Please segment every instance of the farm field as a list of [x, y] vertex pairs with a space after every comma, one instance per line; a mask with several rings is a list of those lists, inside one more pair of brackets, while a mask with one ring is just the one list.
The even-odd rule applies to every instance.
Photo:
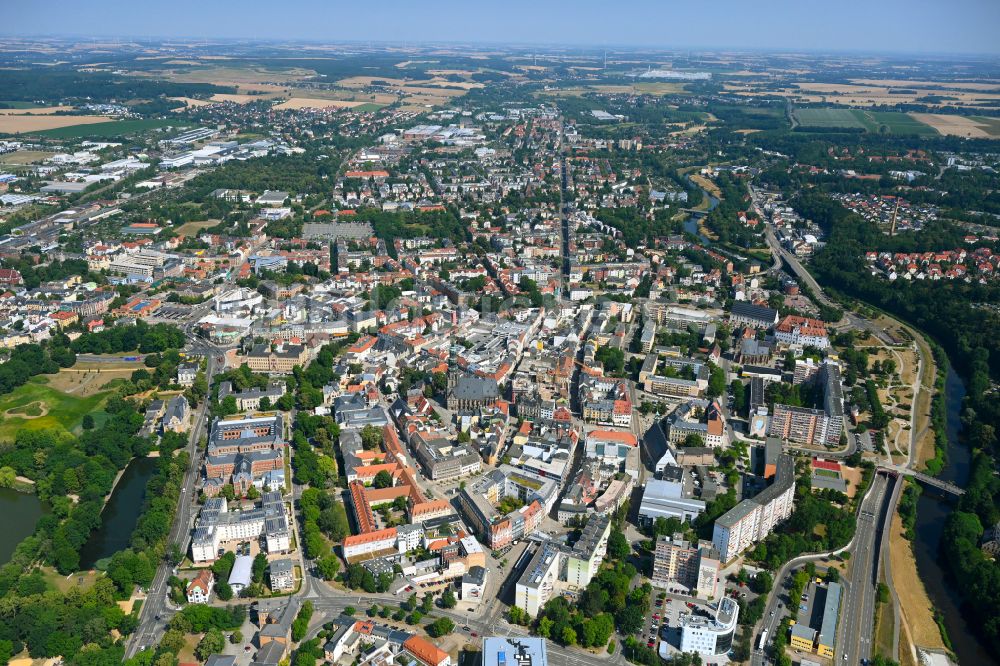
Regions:
[[52, 429], [69, 433], [77, 431], [85, 414], [92, 414], [99, 423], [106, 415], [101, 408], [111, 391], [99, 391], [83, 398], [68, 394], [50, 386], [50, 377], [42, 375], [31, 378], [28, 382], [9, 394], [0, 397], [0, 441], [13, 441], [20, 430]]
[[853, 110], [849, 109], [825, 108], [805, 108], [795, 109], [794, 116], [803, 128], [826, 128], [835, 129], [848, 128], [867, 129], [866, 125], [856, 116]]
[[[180, 122], [175, 120], [153, 119], [123, 120], [107, 122], [107, 119], [102, 117], [102, 121], [96, 124], [67, 126], [36, 132], [37, 134], [51, 138], [72, 139], [72, 138], [91, 137], [109, 138], [139, 132], [156, 129], [190, 127], [192, 123]], [[0, 119], [0, 127], [3, 123], [3, 119]]]
[[841, 129], [863, 129], [871, 133], [886, 132], [898, 134], [913, 134], [931, 136], [936, 134], [935, 129], [911, 114], [899, 112], [870, 111], [857, 109], [823, 108], [798, 108], [793, 112], [802, 128]]
[[316, 109], [329, 108], [352, 108], [364, 104], [364, 102], [356, 101], [326, 99], [302, 97], [293, 97], [273, 107], [278, 110], [312, 108]]
[[957, 136], [975, 138], [993, 138], [1000, 137], [1000, 119], [984, 117], [918, 113], [914, 113], [913, 116], [931, 127], [939, 133], [943, 135]]
[[82, 127], [89, 124], [109, 124], [110, 118], [106, 116], [92, 115], [61, 115], [23, 114], [19, 115], [5, 114], [0, 114], [0, 134], [14, 134], [37, 133], [71, 127]]

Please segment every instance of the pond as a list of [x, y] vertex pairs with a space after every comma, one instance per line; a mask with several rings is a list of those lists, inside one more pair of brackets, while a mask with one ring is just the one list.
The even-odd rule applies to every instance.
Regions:
[[127, 547], [143, 506], [147, 483], [154, 473], [157, 465], [157, 458], [139, 457], [133, 459], [127, 466], [114, 488], [110, 497], [101, 514], [102, 521], [100, 527], [92, 533], [89, 539], [80, 552], [80, 570], [92, 569], [102, 560]]
[[4, 527], [0, 535], [0, 565], [8, 562], [17, 546], [22, 540], [33, 533], [40, 518], [48, 512], [48, 507], [35, 494], [23, 493], [12, 489], [0, 488], [0, 514], [5, 517], [3, 523]]

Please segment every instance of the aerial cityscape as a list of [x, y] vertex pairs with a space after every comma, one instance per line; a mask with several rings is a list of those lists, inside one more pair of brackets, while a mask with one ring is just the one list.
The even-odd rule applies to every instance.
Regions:
[[1000, 139], [1000, 8], [979, 0], [923, 8], [889, 0], [871, 16], [897, 12], [883, 34], [854, 24], [869, 7], [854, 0], [810, 15], [788, 3], [676, 7], [638, 0], [475, 7], [444, 1], [370, 6], [295, 0], [283, 4], [70, 2], [4, 8], [0, 49], [0, 666], [726, 666], [969, 666], [1000, 664]]

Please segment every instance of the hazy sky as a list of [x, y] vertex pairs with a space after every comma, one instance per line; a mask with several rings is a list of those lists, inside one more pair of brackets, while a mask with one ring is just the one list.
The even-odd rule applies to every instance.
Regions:
[[563, 0], [380, 0], [344, 2], [340, 0], [101, 0], [5, 0], [0, 3], [0, 34], [19, 35], [47, 34], [224, 37], [269, 39], [498, 42], [679, 47], [840, 50], [953, 53], [1000, 53], [1000, 0]]

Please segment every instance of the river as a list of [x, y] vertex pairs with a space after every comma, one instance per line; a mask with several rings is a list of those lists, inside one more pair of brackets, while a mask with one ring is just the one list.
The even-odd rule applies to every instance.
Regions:
[[[926, 488], [919, 501], [913, 546], [918, 571], [933, 604], [943, 615], [944, 624], [958, 660], [962, 666], [996, 665], [1000, 663], [975, 636], [961, 613], [961, 597], [946, 578], [945, 572], [939, 563], [940, 543], [945, 520], [954, 507], [953, 500], [943, 499], [931, 490]], [[971, 450], [959, 441], [961, 426], [960, 416], [965, 389], [958, 375], [949, 367], [946, 382], [947, 419], [946, 426], [948, 440], [947, 463], [938, 478], [965, 487], [970, 472]]]
[[143, 506], [147, 483], [155, 471], [157, 463], [157, 458], [137, 457], [128, 464], [114, 488], [101, 514], [101, 526], [92, 533], [80, 553], [80, 566], [81, 570], [94, 568], [102, 560], [127, 547]]
[[0, 536], [0, 565], [8, 562], [17, 546], [22, 540], [33, 533], [40, 518], [48, 512], [48, 507], [34, 494], [23, 493], [3, 487], [0, 491], [0, 515], [5, 515], [3, 532]]

